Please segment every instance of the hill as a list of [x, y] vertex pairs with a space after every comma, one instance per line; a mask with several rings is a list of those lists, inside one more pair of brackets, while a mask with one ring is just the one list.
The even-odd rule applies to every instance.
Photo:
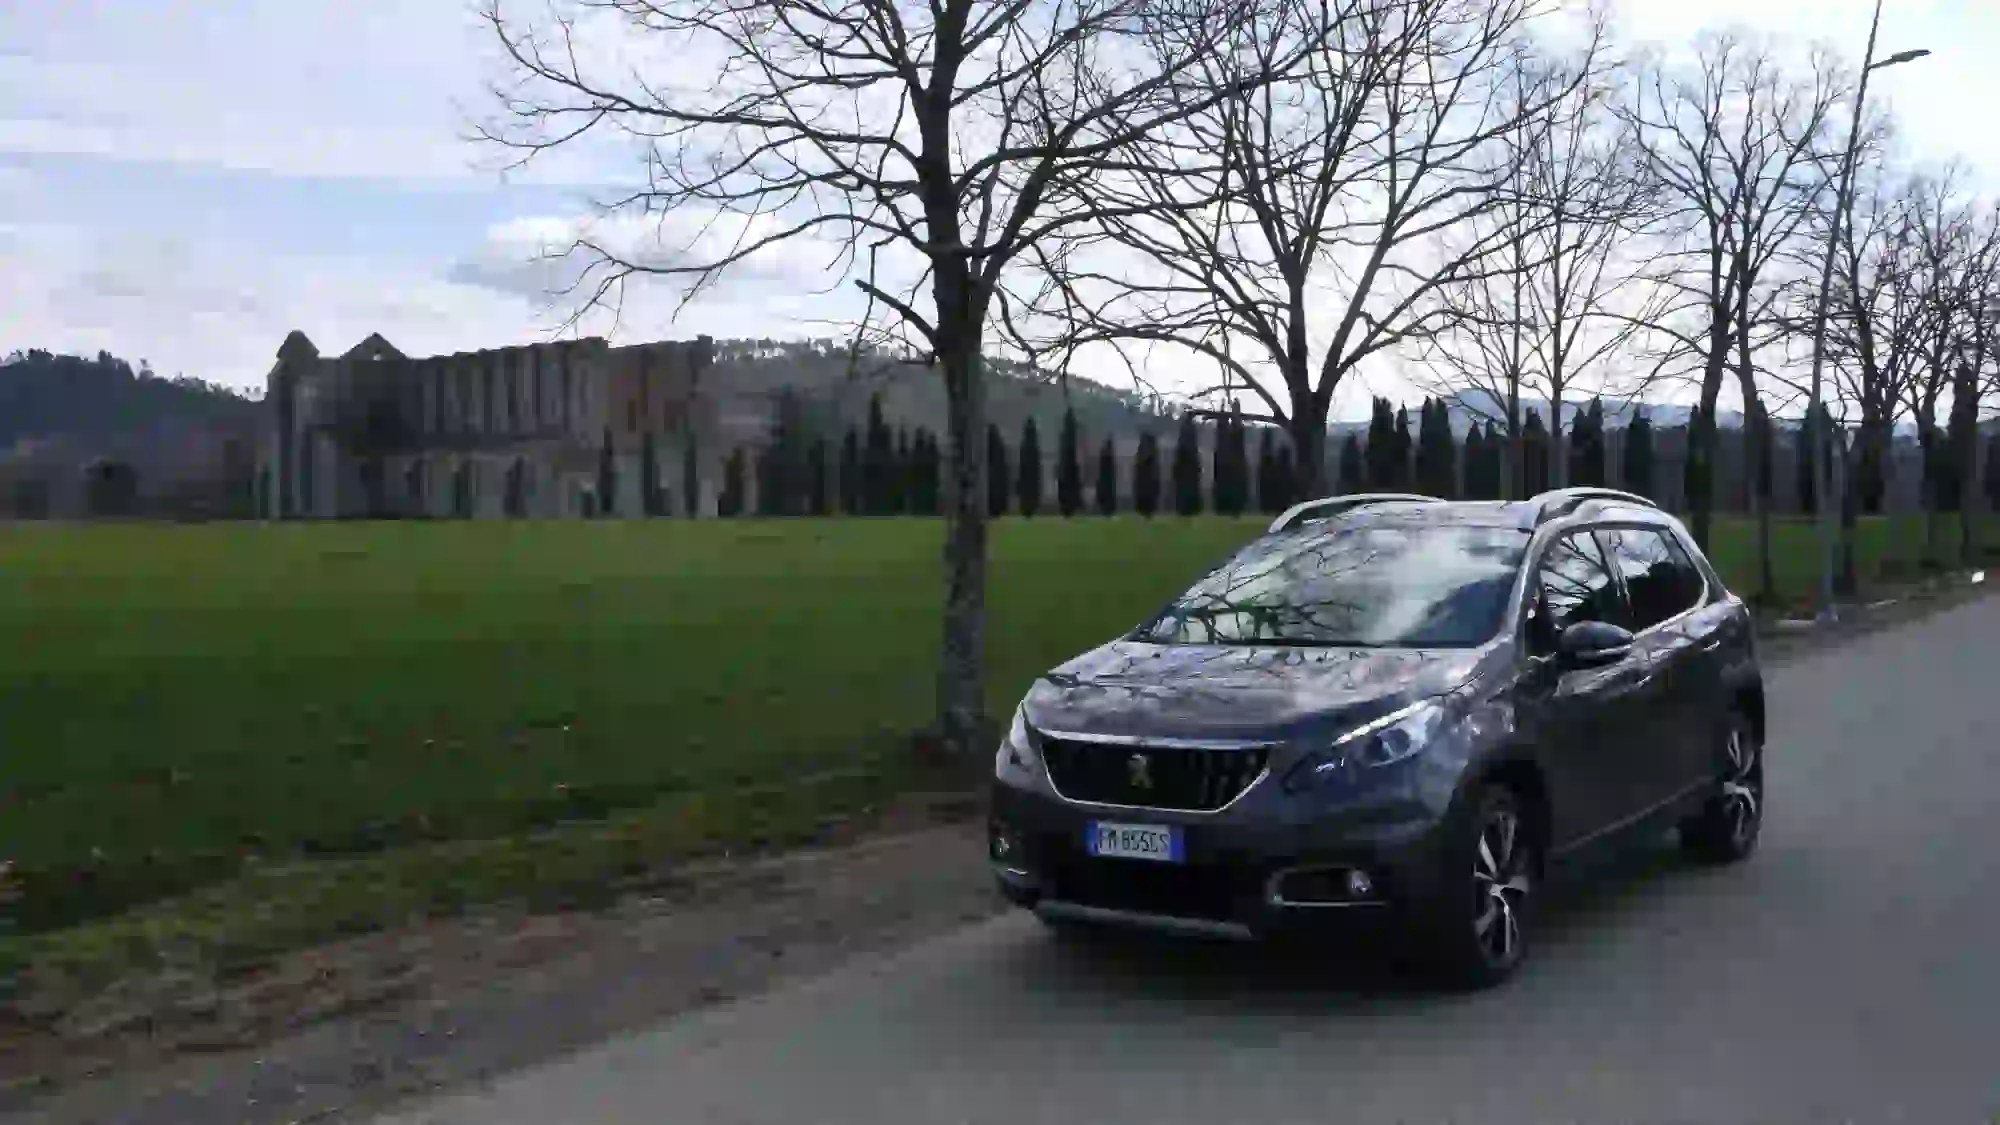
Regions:
[[19, 516], [75, 516], [85, 510], [84, 467], [102, 459], [130, 464], [137, 476], [139, 510], [158, 515], [220, 514], [247, 503], [260, 403], [230, 389], [189, 377], [163, 377], [104, 351], [87, 358], [37, 349], [13, 353], [0, 362], [0, 509]]

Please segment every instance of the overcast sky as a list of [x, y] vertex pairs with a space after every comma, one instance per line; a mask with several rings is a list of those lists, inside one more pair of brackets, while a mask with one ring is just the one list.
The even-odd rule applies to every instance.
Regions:
[[[481, 164], [489, 156], [461, 139], [469, 119], [489, 107], [481, 82], [493, 73], [486, 37], [461, 0], [0, 0], [0, 351], [31, 346], [147, 358], [157, 370], [259, 387], [287, 330], [301, 328], [325, 351], [341, 351], [374, 330], [416, 355], [541, 339], [553, 324], [533, 274], [519, 268], [544, 236], [578, 213], [581, 184], [615, 177], [621, 169], [573, 162], [512, 183]], [[1962, 155], [2000, 188], [2000, 0], [1887, 0], [1882, 48], [1930, 47], [1933, 57], [1879, 74], [1875, 89], [1898, 110], [1908, 153], [1926, 161]], [[1683, 46], [1700, 30], [1737, 20], [1757, 30], [1828, 41], [1859, 57], [1870, 0], [1627, 0], [1619, 16], [1625, 39]], [[808, 318], [826, 314], [811, 263], [794, 262], [718, 292], [671, 320], [664, 302], [630, 313], [617, 338], [824, 334]], [[1340, 413], [1366, 407], [1361, 387]]]

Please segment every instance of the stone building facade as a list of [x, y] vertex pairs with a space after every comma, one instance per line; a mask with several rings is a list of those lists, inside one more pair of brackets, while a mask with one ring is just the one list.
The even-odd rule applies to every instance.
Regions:
[[[288, 335], [267, 381], [262, 507], [267, 518], [549, 518], [644, 514], [642, 470], [649, 436], [663, 513], [714, 515], [722, 454], [715, 403], [703, 385], [714, 355], [711, 338], [613, 347], [599, 337], [413, 359], [376, 334], [335, 358], [325, 358], [301, 332]], [[598, 496], [606, 447], [610, 450], [614, 496]], [[692, 446], [697, 494], [688, 504], [686, 463]]]

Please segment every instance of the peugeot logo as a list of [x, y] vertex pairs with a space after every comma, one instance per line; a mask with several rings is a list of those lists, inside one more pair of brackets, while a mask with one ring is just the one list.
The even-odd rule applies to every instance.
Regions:
[[1153, 788], [1153, 781], [1150, 757], [1142, 753], [1135, 753], [1127, 761], [1128, 781], [1132, 788], [1149, 790]]

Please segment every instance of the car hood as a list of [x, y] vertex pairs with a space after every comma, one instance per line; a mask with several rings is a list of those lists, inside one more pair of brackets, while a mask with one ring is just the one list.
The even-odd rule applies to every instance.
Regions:
[[1291, 739], [1334, 725], [1348, 726], [1460, 686], [1471, 676], [1480, 659], [1480, 650], [1438, 650], [1164, 645], [1118, 640], [1076, 658], [1038, 679], [1024, 703], [1030, 724], [1041, 730], [1136, 737]]

